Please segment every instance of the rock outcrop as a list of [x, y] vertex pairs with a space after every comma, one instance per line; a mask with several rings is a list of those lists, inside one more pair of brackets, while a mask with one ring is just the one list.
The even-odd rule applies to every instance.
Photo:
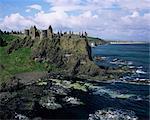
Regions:
[[46, 30], [42, 31], [38, 30], [35, 26], [30, 28], [30, 30], [25, 30], [25, 36], [24, 38], [19, 40], [13, 41], [7, 51], [9, 53], [22, 47], [28, 47], [32, 48], [32, 54], [31, 58], [36, 61], [41, 62], [45, 62], [48, 64], [52, 64], [59, 68], [63, 70], [61, 72], [69, 76], [78, 76], [83, 78], [83, 76], [89, 76], [93, 77], [99, 75], [99, 74], [102, 70], [97, 66], [96, 66], [92, 60], [91, 53], [91, 48], [89, 44], [89, 39], [87, 36], [87, 32], [86, 34], [81, 36], [76, 34], [71, 33], [73, 32], [67, 33], [67, 32], [59, 34], [60, 33], [54, 34], [51, 26]]
[[91, 48], [89, 45], [86, 37], [82, 38], [76, 35], [68, 35], [66, 34], [62, 36], [56, 35], [51, 39], [47, 38], [37, 41], [33, 47], [32, 58], [37, 61], [45, 61], [51, 64], [55, 64], [57, 67], [62, 68], [63, 68], [63, 73], [64, 71], [66, 75], [67, 74], [71, 76], [77, 75], [81, 76], [82, 75], [89, 75], [93, 76], [98, 75], [100, 71], [99, 67], [96, 66], [92, 60], [91, 53]]
[[9, 47], [7, 48], [7, 52], [8, 54], [14, 51], [20, 49], [18, 48], [26, 47], [30, 47], [31, 48], [36, 40], [37, 39], [31, 39], [31, 37], [27, 36], [22, 39], [20, 38], [21, 39], [16, 39], [16, 40], [11, 42]]

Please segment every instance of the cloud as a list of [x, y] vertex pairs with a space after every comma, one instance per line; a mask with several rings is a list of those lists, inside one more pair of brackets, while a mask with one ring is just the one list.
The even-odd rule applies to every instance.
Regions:
[[34, 15], [30, 16], [28, 14], [28, 17], [24, 16], [19, 13], [13, 13], [4, 17], [0, 22], [0, 27], [4, 29], [21, 29], [31, 25], [35, 25], [39, 28], [42, 29], [46, 29], [49, 25], [53, 26], [55, 30], [64, 30], [83, 31], [87, 31], [90, 36], [94, 36], [101, 37], [107, 39], [121, 39], [126, 40], [128, 39], [133, 40], [137, 40], [137, 39], [141, 40], [145, 39], [149, 40], [150, 39], [148, 34], [150, 26], [149, 22], [150, 18], [150, 13], [148, 12], [143, 12], [144, 10], [148, 11], [149, 9], [148, 5], [150, 2], [147, 0], [136, 0], [136, 2], [133, 0], [102, 0], [104, 1], [96, 0], [43, 0], [50, 6], [48, 11], [43, 11], [41, 6], [36, 4], [29, 6], [26, 12], [30, 12], [32, 8], [38, 10]]
[[41, 6], [37, 4], [32, 4], [34, 5], [26, 6], [30, 9], [33, 9], [41, 11], [42, 9], [42, 7]]
[[30, 9], [26, 9], [26, 12], [30, 12], [32, 10]]
[[9, 16], [5, 16], [5, 17], [1, 23], [0, 24], [0, 28], [3, 30], [10, 30], [8, 31], [13, 30], [20, 30], [24, 28], [34, 24], [35, 23], [31, 20], [22, 16], [18, 13], [14, 13]]

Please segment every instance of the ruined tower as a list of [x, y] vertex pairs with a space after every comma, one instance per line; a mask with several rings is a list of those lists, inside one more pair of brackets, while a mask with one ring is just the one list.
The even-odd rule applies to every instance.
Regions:
[[29, 36], [29, 31], [30, 30], [26, 29], [24, 31], [25, 36]]
[[47, 31], [47, 36], [48, 38], [52, 38], [53, 36], [53, 30], [51, 26], [52, 25], [50, 25]]
[[29, 33], [29, 34], [31, 37], [31, 39], [35, 39], [36, 37], [36, 33], [37, 29], [36, 26], [31, 26]]
[[85, 37], [87, 37], [87, 35], [88, 35], [86, 31], [85, 32]]
[[40, 39], [42, 39], [47, 38], [47, 30], [41, 30]]

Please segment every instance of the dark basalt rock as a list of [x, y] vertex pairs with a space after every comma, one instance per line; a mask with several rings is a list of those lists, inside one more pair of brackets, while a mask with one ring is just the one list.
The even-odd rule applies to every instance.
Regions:
[[63, 107], [58, 103], [56, 102], [56, 98], [54, 97], [45, 96], [41, 98], [39, 102], [39, 104], [43, 107], [47, 109], [53, 110], [58, 109]]
[[[28, 119], [38, 117], [39, 113], [38, 115], [39, 111], [41, 116], [42, 113], [41, 112], [46, 110], [48, 112], [55, 112], [59, 111], [58, 109], [64, 110], [62, 109], [64, 108], [68, 109], [67, 108], [75, 105], [76, 106], [83, 104], [78, 100], [80, 99], [74, 98], [72, 97], [70, 95], [72, 91], [72, 89], [70, 88], [66, 88], [62, 85], [57, 85], [57, 82], [53, 82], [49, 80], [45, 81], [48, 83], [51, 83], [49, 84], [43, 85], [39, 85], [37, 84], [41, 81], [31, 84], [25, 84], [24, 82], [24, 87], [22, 88], [16, 89], [16, 86], [13, 80], [12, 80], [5, 84], [10, 86], [4, 91], [1, 91], [0, 94], [0, 112], [1, 118], [6, 119], [13, 119], [24, 118]], [[33, 82], [31, 81], [30, 81], [31, 83]], [[70, 96], [70, 97], [68, 97], [66, 96]], [[10, 89], [11, 87], [11, 91]]]
[[2, 91], [8, 91], [12, 92], [23, 88], [25, 86], [21, 83], [20, 83], [19, 79], [17, 79], [14, 77], [12, 77], [12, 78], [5, 83], [5, 82], [2, 83], [0, 87], [0, 91], [4, 92]]
[[57, 85], [52, 85], [54, 86], [50, 87], [49, 91], [54, 94], [59, 95], [66, 95], [71, 91], [68, 89], [63, 88], [65, 87], [61, 87]]

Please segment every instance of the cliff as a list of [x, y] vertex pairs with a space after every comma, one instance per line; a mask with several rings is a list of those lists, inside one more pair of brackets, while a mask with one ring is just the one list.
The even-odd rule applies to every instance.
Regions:
[[[30, 54], [31, 63], [33, 63], [32, 60], [33, 61], [39, 64], [44, 65], [44, 69], [45, 69], [49, 72], [57, 72], [67, 76], [74, 77], [79, 77], [85, 79], [96, 79], [101, 80], [116, 79], [124, 73], [124, 70], [120, 69], [116, 69], [100, 67], [96, 65], [92, 59], [91, 54], [91, 46], [90, 48], [91, 43], [95, 42], [97, 45], [106, 43], [105, 41], [97, 38], [88, 37], [87, 34], [81, 35], [73, 34], [72, 32], [66, 33], [67, 32], [61, 33], [53, 33], [52, 29], [51, 31], [50, 29], [51, 27], [48, 28], [48, 30], [44, 30], [40, 31], [35, 27], [31, 27], [34, 28], [30, 30], [26, 30], [24, 37], [24, 38], [17, 39], [13, 41], [8, 45], [7, 49], [7, 53], [9, 54], [21, 48], [30, 48], [31, 50], [31, 56]], [[33, 34], [28, 34], [31, 33]], [[37, 33], [39, 34], [34, 34]]]
[[45, 38], [47, 39], [38, 40], [38, 42], [36, 42], [32, 48], [33, 50], [32, 55], [32, 59], [34, 59], [36, 61], [42, 61], [47, 62], [50, 64], [55, 64], [56, 66], [56, 67], [64, 69], [62, 71], [62, 72], [68, 75], [74, 76], [75, 75], [79, 76], [88, 75], [94, 76], [99, 74], [99, 67], [96, 66], [92, 60], [91, 55], [91, 48], [89, 45], [86, 37], [82, 37], [75, 35], [66, 35], [68, 34], [60, 36], [56, 35], [51, 39]]

